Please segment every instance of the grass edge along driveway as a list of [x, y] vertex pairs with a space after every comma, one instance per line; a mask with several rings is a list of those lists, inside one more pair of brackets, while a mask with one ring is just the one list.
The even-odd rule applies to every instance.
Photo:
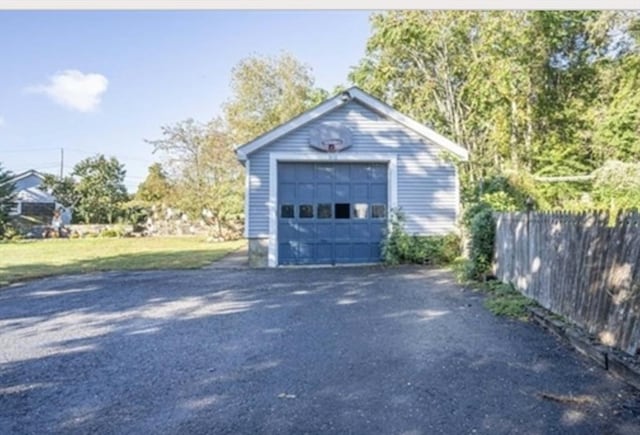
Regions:
[[85, 273], [99, 271], [128, 270], [178, 269], [193, 269], [205, 266], [242, 247], [245, 241], [241, 240], [225, 242], [207, 242], [203, 237], [187, 236], [168, 237], [62, 239], [30, 240], [0, 243], [0, 286], [19, 281], [56, 275]]

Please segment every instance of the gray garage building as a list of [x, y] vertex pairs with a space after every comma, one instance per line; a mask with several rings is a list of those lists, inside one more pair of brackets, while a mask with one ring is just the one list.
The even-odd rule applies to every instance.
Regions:
[[287, 264], [321, 264], [364, 263], [380, 261], [380, 244], [392, 210], [401, 209], [406, 217], [406, 230], [411, 234], [440, 235], [455, 231], [459, 207], [459, 186], [456, 168], [445, 155], [449, 153], [463, 160], [467, 160], [467, 150], [354, 86], [246, 144], [236, 148], [237, 157], [246, 167], [245, 235], [249, 242], [250, 265], [274, 267]]

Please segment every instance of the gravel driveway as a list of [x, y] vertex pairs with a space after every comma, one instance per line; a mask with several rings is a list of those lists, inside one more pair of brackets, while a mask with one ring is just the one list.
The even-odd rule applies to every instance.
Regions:
[[447, 272], [414, 267], [253, 270], [214, 270], [116, 273], [53, 278], [0, 289], [0, 433], [212, 433], [501, 434], [640, 433], [639, 400], [635, 392], [568, 349], [534, 325], [494, 317], [483, 308], [481, 295], [459, 289]]

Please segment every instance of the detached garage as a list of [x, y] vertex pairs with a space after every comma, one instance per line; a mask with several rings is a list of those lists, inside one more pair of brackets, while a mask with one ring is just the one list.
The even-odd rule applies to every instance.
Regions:
[[354, 87], [334, 97], [237, 149], [237, 156], [246, 167], [245, 235], [249, 241], [249, 262], [257, 267], [297, 264], [324, 264], [367, 263], [380, 261], [380, 247], [391, 211], [400, 208], [406, 217], [406, 229], [410, 234], [441, 235], [455, 230], [459, 203], [459, 186], [455, 166], [442, 157], [445, 151], [463, 160], [468, 159], [466, 150], [423, 125], [407, 117], [361, 90]]

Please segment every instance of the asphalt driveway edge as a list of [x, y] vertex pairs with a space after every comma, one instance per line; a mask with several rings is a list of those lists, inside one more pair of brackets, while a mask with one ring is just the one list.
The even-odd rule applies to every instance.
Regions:
[[640, 391], [640, 366], [637, 361], [618, 350], [601, 344], [579, 327], [560, 319], [550, 311], [540, 307], [528, 307], [530, 318], [581, 354], [593, 361], [601, 368], [609, 372], [631, 386]]

